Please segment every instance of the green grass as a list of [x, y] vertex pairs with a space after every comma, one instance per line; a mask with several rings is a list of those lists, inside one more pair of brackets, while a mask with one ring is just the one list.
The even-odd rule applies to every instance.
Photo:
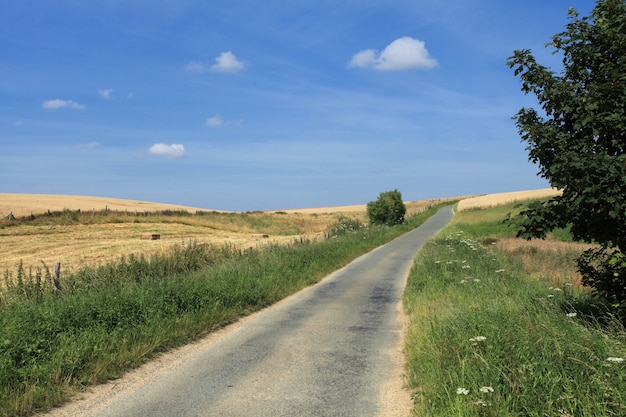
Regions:
[[[490, 242], [500, 237], [515, 234], [501, 223], [504, 214], [517, 208], [509, 207], [458, 213], [454, 223], [423, 248], [413, 266], [404, 297], [405, 308], [410, 317], [410, 326], [406, 342], [409, 384], [415, 391], [415, 416], [626, 416], [626, 361], [614, 362], [608, 358], [626, 358], [626, 331], [621, 323], [604, 316], [601, 320], [587, 313], [598, 309], [588, 292], [568, 286], [554, 288], [551, 281], [526, 271], [516, 256], [496, 250]], [[552, 261], [557, 269], [561, 263]]]
[[7, 287], [0, 295], [0, 415], [4, 417], [27, 416], [63, 403], [71, 392], [118, 377], [162, 352], [196, 339], [245, 315], [263, 308], [317, 281], [362, 254], [418, 226], [439, 207], [435, 207], [427, 212], [410, 218], [406, 224], [394, 227], [367, 227], [353, 219], [341, 219], [329, 229], [332, 237], [317, 243], [299, 240], [288, 246], [278, 246], [243, 252], [227, 247], [220, 248], [191, 244], [176, 248], [171, 254], [148, 258], [128, 256], [119, 262], [93, 268], [85, 268], [61, 280], [61, 291], [55, 294], [49, 286], [49, 271], [16, 271], [20, 278], [15, 280], [6, 273]]

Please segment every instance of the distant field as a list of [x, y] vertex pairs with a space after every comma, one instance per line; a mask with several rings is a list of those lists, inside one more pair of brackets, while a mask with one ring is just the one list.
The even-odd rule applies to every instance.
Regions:
[[[167, 251], [174, 245], [192, 241], [217, 245], [230, 245], [242, 249], [275, 244], [286, 244], [296, 239], [321, 237], [326, 229], [341, 216], [356, 218], [364, 221], [366, 216], [366, 205], [308, 208], [248, 213], [217, 212], [210, 209], [132, 200], [98, 197], [57, 195], [0, 194], [0, 270], [14, 270], [21, 260], [25, 267], [41, 268], [43, 262], [50, 267], [56, 262], [61, 262], [63, 269], [67, 271], [83, 265], [105, 263], [131, 253], [149, 255]], [[408, 216], [414, 214], [431, 204], [460, 199], [459, 210], [475, 207], [494, 205], [552, 194], [544, 189], [525, 192], [509, 193], [469, 198], [462, 197], [406, 202]], [[67, 210], [74, 212], [80, 209], [82, 218], [63, 224], [63, 220], [45, 222], [45, 213]], [[156, 212], [165, 210], [195, 212], [200, 211], [208, 212], [206, 216], [143, 216], [147, 212]], [[6, 218], [10, 212], [17, 218], [25, 218], [32, 213], [36, 221], [11, 224]], [[143, 234], [160, 234], [159, 240], [141, 240]], [[99, 213], [108, 210], [106, 218], [96, 216], [90, 217], [91, 212]]]
[[460, 211], [468, 210], [478, 208], [486, 208], [499, 206], [532, 199], [538, 199], [551, 197], [562, 194], [560, 190], [552, 188], [513, 192], [492, 194], [468, 198], [460, 201], [457, 208]]
[[[141, 254], [148, 255], [166, 252], [174, 245], [191, 241], [216, 245], [230, 245], [242, 249], [252, 248], [274, 244], [287, 244], [295, 239], [320, 237], [331, 223], [335, 222], [340, 215], [365, 220], [366, 205], [317, 208], [310, 208], [248, 213], [217, 212], [207, 209], [139, 201], [97, 197], [54, 195], [0, 194], [0, 270], [14, 270], [21, 260], [25, 268], [37, 268], [42, 266], [42, 260], [49, 268], [56, 262], [61, 262], [63, 271], [72, 270], [82, 265], [104, 263], [117, 259], [123, 254]], [[156, 212], [165, 210], [186, 211], [193, 213], [206, 210], [206, 216], [144, 216], [144, 212]], [[81, 214], [77, 221], [64, 219], [46, 220], [46, 213], [67, 210], [75, 212], [79, 209]], [[426, 200], [406, 203], [409, 214], [417, 212], [424, 207], [443, 200]], [[30, 216], [31, 211], [36, 220], [31, 222], [10, 223], [6, 218], [9, 213], [20, 219]], [[159, 240], [141, 240], [143, 234], [160, 234]], [[106, 209], [109, 214], [105, 217], [97, 215]]]
[[12, 212], [14, 216], [19, 217], [29, 216], [32, 212], [35, 215], [49, 211], [62, 211], [65, 209], [71, 210], [92, 211], [108, 210], [124, 212], [126, 211], [135, 212], [167, 210], [187, 210], [195, 212], [197, 210], [206, 210], [202, 209], [177, 205], [102, 197], [61, 195], [33, 194], [14, 194], [0, 193], [0, 216], [4, 217], [8, 215]]

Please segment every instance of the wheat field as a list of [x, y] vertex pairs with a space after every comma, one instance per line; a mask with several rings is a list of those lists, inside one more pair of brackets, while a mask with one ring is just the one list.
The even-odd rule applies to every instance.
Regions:
[[[121, 255], [136, 254], [150, 255], [166, 252], [174, 245], [192, 242], [221, 246], [228, 245], [241, 249], [287, 244], [294, 240], [303, 238], [316, 239], [321, 237], [328, 226], [340, 216], [352, 217], [364, 221], [366, 216], [366, 205], [308, 208], [240, 214], [262, 220], [266, 224], [280, 223], [298, 231], [288, 234], [272, 229], [251, 229], [226, 217], [221, 224], [202, 217], [198, 219], [173, 217], [165, 218], [154, 216], [133, 218], [135, 213], [154, 212], [166, 210], [183, 210], [193, 213], [200, 211], [214, 212], [214, 210], [177, 205], [99, 197], [56, 195], [14, 194], [0, 194], [0, 270], [14, 270], [21, 261], [25, 268], [42, 268], [42, 261], [49, 267], [59, 261], [64, 271], [73, 270], [83, 265], [101, 264], [118, 259]], [[11, 225], [7, 218], [9, 212], [18, 219], [32, 215], [38, 218], [48, 212], [75, 211], [80, 209], [84, 214], [108, 210], [112, 219], [109, 223], [95, 224], [27, 224]], [[423, 207], [445, 200], [426, 200], [406, 203], [408, 212], [419, 212]], [[146, 234], [160, 234], [159, 240], [145, 240], [140, 237]]]
[[[58, 195], [18, 194], [0, 193], [0, 270], [14, 270], [21, 261], [25, 268], [40, 268], [44, 262], [50, 268], [55, 262], [60, 262], [64, 270], [72, 270], [84, 265], [102, 264], [118, 259], [121, 255], [136, 254], [150, 255], [166, 252], [174, 245], [192, 242], [216, 245], [229, 245], [242, 249], [254, 248], [277, 244], [287, 244], [295, 239], [307, 238], [314, 239], [320, 238], [329, 225], [341, 215], [366, 221], [366, 204], [361, 205], [292, 209], [254, 213], [248, 215], [263, 218], [271, 224], [272, 217], [290, 225], [299, 232], [289, 234], [277, 233], [273, 230], [253, 230], [237, 224], [219, 224], [171, 218], [148, 217], [140, 221], [132, 220], [133, 214], [166, 210], [202, 211], [212, 212], [216, 210], [177, 205], [102, 197]], [[118, 212], [120, 219], [102, 224], [24, 224], [10, 225], [7, 216], [11, 213], [17, 218], [24, 218], [32, 214], [37, 217], [45, 213], [79, 209], [84, 213], [99, 212], [106, 209], [113, 215]], [[460, 200], [459, 210], [504, 200], [501, 194], [474, 198], [458, 197], [406, 202], [407, 215], [415, 214], [431, 204]], [[545, 189], [520, 193], [506, 193], [507, 198], [523, 199], [546, 195]], [[160, 234], [159, 240], [145, 240], [140, 237], [146, 234]]]
[[203, 209], [178, 205], [139, 201], [104, 197], [88, 196], [56, 195], [50, 194], [16, 194], [0, 193], [0, 216], [8, 216], [10, 212], [17, 217], [23, 217], [32, 214], [36, 215], [49, 211], [53, 212], [66, 210], [99, 211], [107, 209], [112, 211], [129, 212], [159, 211], [166, 210], [184, 210], [194, 212], [198, 210], [207, 210]]
[[458, 204], [457, 210], [461, 211], [479, 208], [486, 208], [510, 204], [533, 199], [541, 199], [556, 196], [561, 194], [561, 191], [554, 188], [548, 188], [544, 189], [501, 193], [499, 193], [472, 197], [461, 200]]

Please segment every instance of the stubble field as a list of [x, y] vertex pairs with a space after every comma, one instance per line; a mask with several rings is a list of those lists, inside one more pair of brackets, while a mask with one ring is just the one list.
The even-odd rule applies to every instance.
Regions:
[[[322, 239], [327, 227], [341, 217], [355, 218], [364, 221], [366, 214], [366, 205], [295, 209], [275, 211], [236, 213], [167, 204], [99, 197], [20, 194], [0, 194], [0, 270], [14, 270], [21, 261], [25, 268], [40, 268], [44, 262], [50, 269], [54, 263], [60, 262], [64, 271], [73, 270], [81, 266], [100, 264], [116, 260], [122, 255], [134, 254], [147, 256], [166, 252], [174, 245], [192, 242], [222, 246], [229, 245], [242, 250], [262, 246], [291, 243], [294, 239]], [[445, 201], [439, 199], [410, 202], [406, 203], [408, 214], [415, 213], [432, 204]], [[142, 239], [143, 235], [159, 234], [159, 240]], [[7, 220], [10, 212], [17, 220]]]
[[[232, 246], [241, 249], [280, 244], [287, 244], [295, 239], [322, 239], [327, 228], [341, 217], [355, 218], [365, 222], [366, 205], [292, 209], [275, 211], [237, 213], [168, 204], [101, 197], [57, 195], [19, 194], [0, 194], [0, 270], [14, 270], [21, 260], [24, 268], [40, 268], [44, 262], [48, 267], [59, 261], [66, 272], [84, 265], [101, 264], [118, 259], [122, 255], [134, 254], [147, 256], [166, 252], [174, 245], [192, 242]], [[460, 200], [458, 210], [506, 204], [510, 202], [555, 195], [556, 190], [544, 189], [470, 197], [460, 197], [406, 202], [407, 216], [419, 212], [430, 205], [450, 200]], [[159, 234], [159, 240], [141, 239], [146, 234]], [[53, 219], [47, 212], [60, 214], [60, 218]], [[15, 217], [16, 221], [8, 221], [9, 212]], [[194, 214], [200, 212], [204, 215], [180, 215], [185, 213]], [[167, 211], [171, 215], [156, 215]]]

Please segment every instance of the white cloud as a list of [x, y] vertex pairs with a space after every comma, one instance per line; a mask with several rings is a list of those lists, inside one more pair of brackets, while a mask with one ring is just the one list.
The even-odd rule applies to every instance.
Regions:
[[112, 95], [113, 89], [102, 89], [104, 90], [99, 90], [98, 93], [102, 98], [106, 100], [110, 100], [113, 98]]
[[224, 122], [223, 118], [219, 115], [217, 115], [206, 119], [206, 122], [207, 126], [212, 127], [221, 127]]
[[185, 147], [181, 144], [173, 144], [169, 145], [162, 143], [158, 143], [150, 147], [149, 151], [149, 155], [162, 156], [172, 159], [181, 158], [185, 156]]
[[366, 67], [376, 64], [376, 51], [371, 49], [365, 50], [359, 52], [353, 56], [350, 62], [349, 66], [354, 67]]
[[200, 73], [211, 71], [214, 72], [233, 73], [244, 69], [245, 63], [237, 59], [237, 58], [232, 52], [228, 51], [229, 52], [223, 52], [215, 59], [216, 63], [212, 65], [208, 63], [200, 61], [189, 61], [185, 66], [185, 70], [189, 72]]
[[81, 110], [86, 108], [85, 106], [70, 100], [53, 99], [55, 100], [48, 100], [43, 102], [42, 105], [43, 108], [49, 110], [55, 110], [63, 108], [77, 109]]
[[369, 49], [358, 52], [352, 58], [349, 64], [349, 67], [373, 68], [379, 70], [398, 70], [421, 69], [427, 69], [432, 68], [438, 65], [437, 61], [430, 57], [429, 53], [425, 47], [425, 42], [409, 37], [402, 37], [389, 44], [384, 50], [379, 53], [373, 49]]
[[240, 62], [232, 52], [228, 51], [229, 52], [222, 52], [216, 59], [216, 63], [210, 67], [211, 71], [231, 73], [236, 72], [243, 69], [245, 65], [241, 60]]

